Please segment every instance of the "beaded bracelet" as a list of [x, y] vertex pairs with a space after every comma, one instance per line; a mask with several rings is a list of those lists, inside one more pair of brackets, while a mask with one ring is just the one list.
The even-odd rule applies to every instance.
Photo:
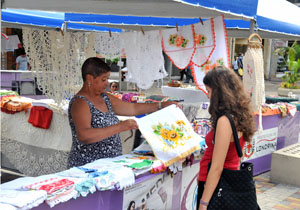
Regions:
[[204, 206], [208, 206], [209, 202], [206, 202], [202, 200], [200, 200], [200, 204], [202, 204]]

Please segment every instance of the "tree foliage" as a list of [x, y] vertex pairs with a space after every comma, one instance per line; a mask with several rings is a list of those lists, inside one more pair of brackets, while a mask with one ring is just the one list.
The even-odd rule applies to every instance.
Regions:
[[300, 86], [296, 83], [300, 81], [300, 45], [299, 45], [296, 40], [292, 45], [293, 46], [278, 49], [276, 52], [283, 57], [284, 61], [287, 66], [289, 71], [285, 72], [285, 75], [282, 77], [283, 81], [280, 86], [284, 88], [296, 89], [300, 89]]

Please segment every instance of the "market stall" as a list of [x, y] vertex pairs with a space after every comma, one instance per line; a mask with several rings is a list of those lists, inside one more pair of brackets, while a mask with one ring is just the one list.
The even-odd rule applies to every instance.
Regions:
[[[126, 209], [133, 200], [137, 206], [145, 205], [150, 208], [154, 208], [163, 206], [166, 209], [178, 209], [178, 205], [182, 209], [193, 209], [195, 206], [193, 199], [195, 195], [196, 185], [196, 180], [199, 168], [198, 154], [194, 153], [194, 159], [188, 159], [184, 166], [178, 165], [174, 165], [170, 167], [174, 174], [173, 177], [165, 171], [162, 163], [152, 156], [138, 154], [130, 153], [112, 160], [100, 161], [93, 165], [85, 165], [83, 168], [97, 169], [102, 168], [108, 170], [110, 167], [103, 167], [102, 164], [106, 165], [114, 163], [119, 163], [130, 160], [129, 164], [140, 163], [145, 160], [149, 160], [147, 167], [140, 170], [127, 171], [128, 177], [118, 178], [122, 186], [129, 186], [122, 189], [116, 190], [115, 186], [109, 190], [108, 186], [100, 186], [96, 183], [107, 183], [101, 182], [95, 177], [96, 182], [88, 187], [89, 191], [78, 196], [72, 197], [68, 200], [63, 200], [54, 204], [49, 201], [40, 204], [35, 209], [49, 209], [52, 204], [54, 206], [50, 209], [78, 209], [84, 208], [97, 209], [109, 209], [113, 208], [120, 209]], [[263, 129], [261, 133], [257, 132], [253, 138], [251, 144], [246, 144], [245, 149], [245, 160], [249, 161], [254, 163], [254, 175], [259, 174], [264, 172], [270, 170], [272, 152], [298, 142], [300, 139], [300, 114], [299, 110], [294, 110], [296, 106], [286, 103], [264, 105], [263, 110], [262, 123]], [[68, 147], [69, 142], [65, 139], [71, 139], [66, 132], [59, 132], [59, 130], [66, 128], [61, 123], [67, 124], [67, 117], [62, 113], [59, 114], [54, 112], [52, 124], [59, 121], [60, 125], [51, 124], [50, 129], [56, 130], [57, 135], [66, 135], [53, 138], [46, 144], [53, 148], [63, 150]], [[19, 186], [26, 186], [35, 182], [45, 180], [59, 176], [71, 176], [78, 175], [78, 171], [69, 172], [64, 168], [60, 168], [57, 173], [46, 171], [47, 175], [33, 178], [27, 177], [16, 180], [2, 185], [2, 190], [15, 189]], [[54, 165], [58, 165], [53, 158], [49, 156], [49, 161], [54, 160], [48, 165], [45, 161], [49, 149], [39, 148], [43, 156], [39, 157], [41, 162], [32, 160], [32, 156], [26, 158], [26, 154], [24, 145], [11, 140], [4, 143], [12, 154], [20, 154], [20, 156], [15, 155], [20, 161], [30, 159], [26, 166], [30, 166], [30, 160], [34, 163], [44, 164], [48, 168]], [[19, 122], [23, 117], [23, 125], [26, 130], [36, 131], [32, 132], [32, 138], [28, 139], [20, 139], [17, 141], [27, 141], [26, 144], [41, 147], [40, 143], [41, 138], [35, 135], [43, 133], [44, 139], [48, 139], [46, 130], [39, 128], [34, 128], [27, 121], [28, 113], [20, 112], [12, 115], [3, 113], [5, 117], [9, 115], [8, 117], [18, 118]], [[201, 119], [209, 117], [207, 110], [209, 104], [203, 103], [198, 113], [193, 115], [199, 117], [192, 121], [193, 129], [204, 136], [207, 122], [200, 124]], [[20, 132], [9, 125], [3, 129], [5, 135], [9, 131], [11, 132], [10, 136], [16, 135]], [[135, 152], [141, 151], [145, 152], [146, 149], [137, 148]], [[121, 170], [119, 165], [112, 166], [117, 170]], [[57, 162], [63, 165], [63, 158]], [[19, 130], [25, 132], [21, 125]], [[22, 151], [12, 150], [13, 149], [22, 149]], [[258, 115], [256, 115], [256, 122], [258, 122]], [[76, 179], [72, 179], [77, 185]], [[133, 171], [134, 175], [129, 176]], [[134, 180], [129, 177], [136, 177]], [[57, 156], [59, 151], [55, 151]], [[94, 190], [92, 186], [96, 187]]]
[[[164, 172], [162, 174], [154, 175], [149, 175], [148, 172], [155, 168], [162, 169], [165, 167], [160, 164], [148, 168], [148, 171], [145, 171], [139, 175], [130, 173], [129, 170], [122, 168], [126, 173], [113, 174], [119, 179], [114, 180], [113, 185], [105, 185], [102, 183], [107, 183], [105, 179], [91, 179], [84, 183], [77, 180], [79, 179], [63, 180], [63, 183], [59, 182], [61, 185], [66, 184], [67, 188], [54, 188], [57, 189], [62, 189], [62, 191], [56, 192], [59, 194], [51, 194], [51, 189], [47, 188], [47, 193], [51, 195], [44, 204], [40, 205], [46, 198], [47, 194], [42, 190], [40, 197], [36, 197], [38, 202], [35, 203], [36, 209], [46, 209], [50, 206], [54, 206], [54, 209], [58, 209], [103, 208], [121, 208], [125, 209], [130, 205], [131, 201], [135, 201], [137, 206], [145, 206], [148, 201], [149, 206], [152, 205], [162, 204], [166, 209], [176, 209], [180, 206], [181, 209], [192, 209], [194, 205], [193, 201], [196, 184], [196, 176], [199, 164], [194, 163], [191, 168], [187, 167], [181, 169], [180, 165], [173, 165], [171, 168], [177, 172], [174, 177], [173, 179]], [[204, 59], [197, 59], [197, 56], [193, 57], [195, 53], [202, 53], [204, 52], [198, 49], [203, 49], [204, 40], [198, 38], [207, 36], [197, 36], [198, 44], [203, 46], [194, 46], [194, 35], [193, 27], [185, 27], [191, 30], [184, 30], [179, 32], [175, 29], [171, 30], [165, 33], [165, 39], [171, 37], [169, 40], [170, 48], [163, 49], [170, 52], [169, 57], [172, 53], [172, 48], [175, 42], [177, 47], [181, 47], [185, 48], [188, 44], [186, 37], [190, 40], [187, 52], [188, 56], [182, 57], [176, 56], [172, 58], [173, 62], [180, 61], [175, 65], [185, 68], [190, 62], [192, 58], [196, 68], [201, 68], [202, 65], [206, 63], [212, 66], [223, 65], [229, 67], [230, 63], [228, 56], [227, 36], [225, 36], [224, 18], [217, 18], [219, 26], [215, 28], [224, 31], [219, 41], [223, 42], [222, 45], [216, 45], [212, 30], [205, 30], [209, 33], [212, 32], [205, 46], [206, 47]], [[260, 137], [259, 133], [254, 139], [255, 144], [252, 144], [252, 147], [246, 147], [247, 151], [250, 149], [249, 160], [254, 161], [260, 158], [267, 158], [274, 149], [274, 146], [269, 150], [259, 153], [260, 152], [255, 146], [267, 137], [264, 136], [270, 137], [272, 141], [276, 141], [276, 146], [281, 148], [280, 144], [286, 146], [298, 140], [296, 138], [296, 134], [299, 139], [299, 112], [296, 113], [289, 121], [294, 121], [293, 127], [295, 132], [292, 136], [279, 132], [279, 128], [283, 129], [287, 129], [288, 123], [280, 118], [278, 114], [270, 116], [263, 116], [262, 125], [266, 133]], [[24, 180], [19, 180], [25, 189], [40, 189], [35, 185], [36, 181], [44, 181], [49, 179], [56, 179], [55, 175], [52, 174], [47, 177], [40, 177], [35, 180], [31, 179], [29, 183]], [[149, 35], [145, 40], [145, 34], [126, 34], [126, 40], [140, 40], [144, 41], [148, 39], [155, 40], [153, 37], [157, 38], [158, 34], [151, 36]], [[268, 164], [257, 161], [255, 168], [255, 174], [268, 170]], [[140, 80], [135, 82], [142, 87], [148, 87], [151, 82], [141, 83], [145, 81]], [[11, 184], [16, 190], [18, 180], [7, 184], [6, 186], [8, 190]], [[161, 56], [156, 55], [152, 57], [154, 61], [161, 61]], [[127, 55], [135, 51], [133, 49], [127, 48]], [[140, 71], [134, 79], [138, 79], [143, 73]], [[70, 72], [64, 72], [64, 76], [68, 73], [69, 75], [75, 72], [70, 70]], [[108, 173], [101, 171], [96, 171], [103, 175], [107, 175]], [[207, 105], [202, 107], [207, 115]], [[133, 5], [125, 5], [124, 8], [131, 8]], [[212, 28], [213, 28], [214, 24], [204, 24]], [[126, 46], [132, 46], [132, 42], [127, 42]], [[221, 46], [222, 50], [215, 50], [215, 48]], [[89, 39], [86, 34], [76, 40], [84, 37]], [[122, 174], [128, 175], [128, 177], [118, 177], [123, 175]], [[258, 156], [250, 156], [252, 152]], [[69, 197], [63, 197], [65, 192]], [[161, 48], [157, 48], [155, 49], [161, 52]], [[55, 98], [61, 100], [63, 97], [57, 97]], [[138, 191], [142, 195], [135, 195]], [[279, 134], [284, 136], [280, 136], [280, 142], [278, 139]], [[113, 170], [118, 169], [122, 170], [116, 166]], [[146, 54], [142, 54], [141, 60], [143, 61], [143, 56]], [[44, 63], [52, 63], [48, 60], [47, 62], [43, 61]], [[61, 65], [57, 70], [63, 69]], [[132, 60], [136, 59], [137, 57], [131, 57]], [[251, 5], [248, 1], [249, 5], [243, 5], [244, 7]], [[60, 71], [57, 75], [63, 75]], [[145, 156], [139, 159], [145, 160]], [[131, 71], [132, 75], [137, 72]], [[59, 201], [64, 203], [58, 205]], [[216, 52], [213, 56], [213, 49]], [[255, 10], [255, 6], [250, 7]], [[26, 33], [27, 37], [31, 33]], [[177, 43], [177, 37], [179, 37], [179, 41]], [[194, 74], [198, 73], [194, 69]], [[201, 83], [197, 85], [201, 88]], [[59, 195], [63, 195], [61, 200]], [[152, 202], [152, 199], [156, 201], [156, 203]], [[171, 13], [175, 13], [173, 9]], [[151, 44], [147, 43], [147, 47]], [[87, 46], [82, 46], [80, 47], [84, 48]], [[43, 49], [47, 52], [47, 48]], [[180, 62], [182, 58], [184, 62]], [[70, 87], [70, 83], [66, 85]], [[259, 142], [255, 142], [257, 138]], [[165, 170], [157, 170], [161, 172]], [[80, 176], [82, 174], [77, 171]], [[152, 43], [157, 44], [157, 41]], [[136, 180], [131, 178], [136, 177]], [[25, 185], [26, 182], [30, 185]], [[77, 188], [74, 192], [74, 187]], [[140, 12], [142, 10], [135, 10]], [[214, 21], [210, 19], [211, 23]], [[66, 59], [64, 57], [59, 59]], [[141, 65], [138, 67], [145, 67]], [[263, 146], [258, 148], [265, 148]], [[117, 187], [114, 185], [118, 183]], [[105, 7], [101, 8], [105, 10]], [[143, 13], [144, 16], [147, 13]], [[27, 47], [29, 46], [27, 41]], [[79, 66], [78, 62], [76, 65]], [[119, 7], [123, 5], [118, 5]], [[96, 192], [96, 187], [98, 191]], [[160, 203], [157, 202], [158, 199]]]

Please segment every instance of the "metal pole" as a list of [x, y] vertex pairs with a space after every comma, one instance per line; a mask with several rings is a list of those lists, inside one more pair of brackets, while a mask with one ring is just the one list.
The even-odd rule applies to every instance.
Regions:
[[254, 34], [254, 29], [256, 21], [255, 20], [251, 20], [250, 23], [250, 27], [249, 32], [250, 30], [249, 37], [253, 32]]
[[172, 68], [173, 66], [171, 60], [169, 60], [169, 73], [168, 71], [169, 76], [169, 80], [171, 80]]

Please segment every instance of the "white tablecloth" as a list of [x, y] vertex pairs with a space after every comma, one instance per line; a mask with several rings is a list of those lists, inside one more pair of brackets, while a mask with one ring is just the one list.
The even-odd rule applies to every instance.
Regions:
[[[72, 142], [72, 136], [67, 115], [54, 111], [53, 114], [51, 124], [49, 129], [45, 129], [34, 127], [28, 122], [30, 111], [29, 109], [26, 114], [24, 111], [13, 114], [8, 114], [1, 112], [1, 155], [2, 159], [1, 163], [3, 167], [15, 169], [28, 176], [36, 176], [58, 172], [67, 169], [67, 161]], [[127, 131], [120, 133], [120, 135], [123, 142], [123, 153], [125, 154], [131, 151], [132, 149], [134, 137], [134, 132]], [[124, 120], [124, 116], [119, 118]], [[123, 141], [128, 138], [128, 141]]]
[[176, 87], [162, 86], [161, 89], [162, 89], [162, 93], [164, 96], [175, 97], [179, 99], [183, 99], [184, 101], [185, 102], [190, 103], [205, 102], [209, 102], [209, 100], [207, 96], [200, 90], [196, 90], [195, 87], [187, 88]]

